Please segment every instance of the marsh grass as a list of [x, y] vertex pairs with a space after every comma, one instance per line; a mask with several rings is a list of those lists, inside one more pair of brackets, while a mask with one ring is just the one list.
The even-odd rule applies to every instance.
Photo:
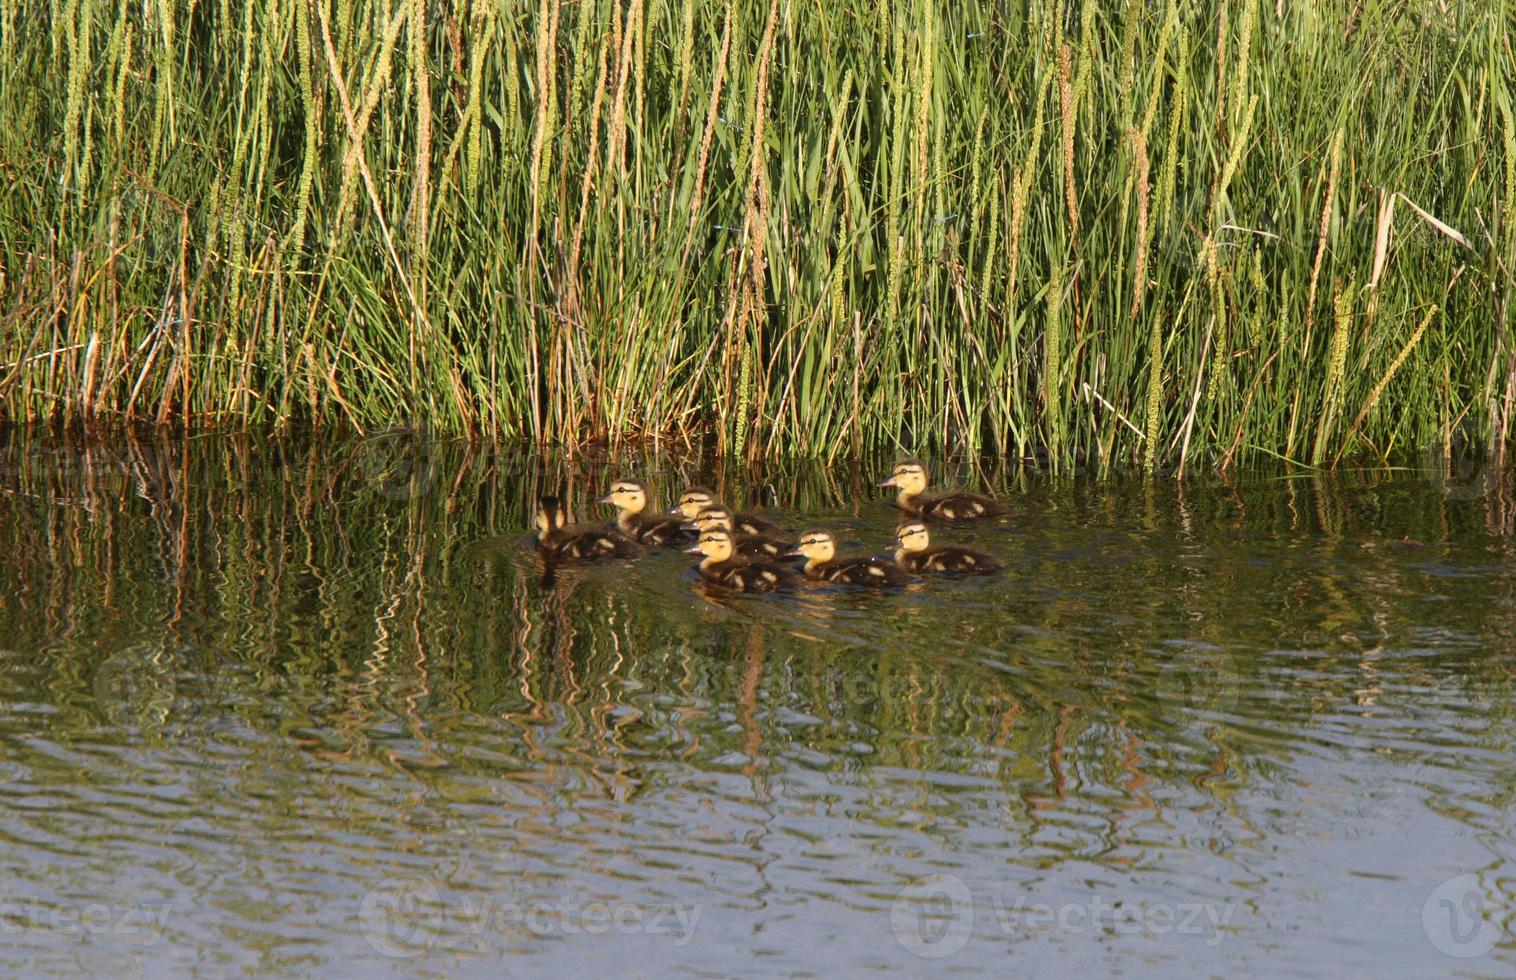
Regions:
[[295, 423], [375, 429], [398, 424], [567, 445], [644, 440], [757, 456], [932, 449], [1044, 457], [1051, 466], [1141, 464], [1152, 470], [1393, 455], [1475, 434], [1491, 449], [1505, 446], [1516, 389], [1511, 303], [1516, 265], [1512, 5], [1389, 0], [1361, 4], [950, 2], [735, 3], [730, 0], [451, 0], [48, 1], [0, 0], [0, 413], [67, 423], [139, 420], [275, 429]]

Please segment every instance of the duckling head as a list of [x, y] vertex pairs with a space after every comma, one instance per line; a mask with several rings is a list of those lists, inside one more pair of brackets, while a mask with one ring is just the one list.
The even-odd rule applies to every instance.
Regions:
[[918, 521], [908, 521], [897, 526], [896, 535], [897, 554], [921, 551], [929, 547], [929, 533], [926, 525]]
[[704, 487], [690, 487], [681, 497], [673, 512], [681, 514], [688, 520], [696, 520], [703, 509], [718, 505], [718, 500], [714, 492]]
[[623, 479], [615, 481], [609, 494], [599, 499], [597, 503], [614, 505], [621, 511], [631, 514], [640, 513], [647, 506], [647, 491], [645, 485], [636, 480]]
[[808, 568], [814, 565], [829, 562], [836, 556], [836, 540], [832, 533], [823, 529], [810, 529], [800, 535], [798, 547], [787, 553], [785, 557], [804, 557]]
[[554, 531], [563, 528], [567, 522], [567, 518], [559, 498], [555, 496], [540, 496], [536, 516], [536, 525], [540, 535], [545, 537]]
[[695, 517], [693, 523], [693, 528], [700, 531], [713, 530], [722, 530], [733, 533], [733, 517], [729, 509], [720, 505], [703, 507]]
[[928, 484], [928, 476], [925, 466], [917, 459], [907, 459], [897, 463], [893, 469], [891, 477], [880, 484], [881, 487], [897, 487], [903, 495], [917, 495], [924, 492]]
[[733, 537], [729, 531], [722, 529], [703, 530], [696, 546], [686, 549], [691, 553], [699, 553], [706, 556], [702, 564], [726, 562], [731, 559], [735, 547]]

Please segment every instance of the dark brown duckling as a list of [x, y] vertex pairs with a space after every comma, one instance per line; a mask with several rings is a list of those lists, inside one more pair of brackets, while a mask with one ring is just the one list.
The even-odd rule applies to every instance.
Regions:
[[804, 571], [808, 578], [869, 588], [898, 588], [920, 580], [918, 576], [912, 574], [894, 562], [874, 557], [840, 558], [836, 556], [836, 540], [831, 532], [819, 528], [801, 533], [799, 547], [788, 554], [806, 557]]
[[[714, 492], [706, 488], [696, 486], [687, 490], [681, 497], [678, 506], [670, 513], [680, 513], [686, 520], [695, 521], [702, 510], [709, 507], [723, 507], [721, 500]], [[772, 522], [748, 513], [732, 513], [732, 530], [739, 535], [783, 537], [785, 533], [782, 528]]]
[[632, 540], [616, 529], [601, 527], [572, 527], [567, 524], [567, 514], [556, 496], [541, 496], [535, 522], [538, 529], [536, 545], [546, 558], [581, 560], [618, 557], [634, 557], [642, 553], [642, 549]]
[[800, 582], [800, 576], [790, 568], [764, 560], [736, 555], [734, 538], [728, 530], [713, 529], [701, 532], [697, 545], [686, 550], [692, 553], [702, 553], [705, 557], [698, 566], [699, 573], [705, 581], [736, 591], [755, 592], [769, 592], [793, 588]]
[[738, 556], [772, 559], [785, 555], [793, 545], [791, 541], [771, 535], [747, 533], [734, 529], [734, 515], [724, 506], [717, 505], [703, 508], [693, 522], [684, 526], [700, 532], [708, 530], [725, 530], [732, 533]]
[[680, 520], [647, 513], [648, 499], [647, 489], [640, 481], [625, 479], [615, 481], [608, 495], [600, 499], [597, 503], [614, 505], [618, 509], [617, 526], [623, 534], [641, 543], [662, 546], [677, 546], [687, 544], [693, 537]]
[[967, 491], [957, 491], [935, 494], [925, 493], [929, 480], [925, 466], [919, 460], [909, 459], [896, 463], [891, 477], [880, 484], [881, 487], [895, 487], [899, 490], [896, 501], [897, 506], [911, 517], [957, 521], [976, 519], [1006, 513], [1006, 508], [992, 497]]
[[931, 546], [926, 524], [920, 521], [906, 521], [897, 528], [895, 560], [903, 568], [910, 571], [968, 574], [988, 574], [1000, 571], [1004, 566], [1001, 561], [985, 553], [959, 546]]

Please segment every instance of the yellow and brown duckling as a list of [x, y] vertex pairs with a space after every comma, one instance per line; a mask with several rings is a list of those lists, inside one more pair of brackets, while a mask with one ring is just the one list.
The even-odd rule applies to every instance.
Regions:
[[798, 584], [800, 576], [790, 568], [765, 560], [740, 556], [736, 552], [736, 543], [733, 535], [725, 529], [712, 529], [701, 532], [698, 543], [687, 551], [705, 555], [698, 567], [699, 574], [707, 582], [737, 591], [766, 592], [792, 588]]
[[898, 487], [896, 505], [911, 517], [952, 521], [970, 520], [1005, 513], [1006, 508], [991, 496], [961, 490], [934, 494], [925, 493], [930, 479], [926, 467], [917, 459], [907, 459], [896, 463], [890, 478], [882, 482], [880, 487]]
[[801, 533], [799, 547], [788, 554], [806, 557], [804, 571], [808, 578], [872, 588], [891, 588], [900, 587], [919, 580], [918, 576], [912, 574], [894, 562], [874, 557], [841, 558], [836, 555], [836, 538], [829, 530], [813, 529]]
[[567, 522], [567, 514], [557, 496], [541, 496], [536, 516], [537, 533], [536, 544], [545, 557], [555, 559], [590, 559], [620, 557], [635, 557], [643, 550], [631, 539], [618, 530], [600, 527], [569, 526]]
[[[677, 506], [672, 512], [682, 514], [686, 520], [693, 521], [697, 519], [701, 511], [707, 508], [724, 506], [719, 497], [708, 488], [696, 486], [689, 489], [682, 495]], [[783, 529], [772, 522], [748, 513], [732, 513], [732, 530], [739, 535], [745, 535], [778, 537], [783, 535]]]
[[641, 543], [665, 546], [686, 544], [692, 537], [679, 519], [646, 513], [648, 506], [648, 493], [644, 484], [637, 480], [623, 479], [615, 481], [609, 494], [601, 498], [597, 503], [614, 505], [618, 510], [616, 525], [623, 534]]
[[704, 507], [691, 523], [684, 526], [701, 532], [708, 530], [724, 530], [732, 534], [737, 552], [740, 556], [770, 559], [783, 556], [793, 545], [792, 541], [768, 534], [746, 533], [734, 527], [735, 517], [729, 509], [720, 505]]
[[895, 561], [908, 571], [971, 574], [987, 574], [1000, 571], [1004, 567], [1001, 561], [985, 553], [959, 546], [931, 546], [928, 529], [924, 522], [912, 519], [897, 526]]

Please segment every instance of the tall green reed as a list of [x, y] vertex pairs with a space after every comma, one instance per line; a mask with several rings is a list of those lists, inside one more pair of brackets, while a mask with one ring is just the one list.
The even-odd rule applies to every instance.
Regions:
[[1347, 9], [1307, 5], [1053, 2], [1017, 6], [938, 0], [749, 5], [722, 0], [456, 0], [250, 0], [246, 4], [58, 0], [38, 16], [1, 2], [0, 8], [0, 413], [13, 418], [380, 429], [398, 425], [564, 444], [670, 441], [756, 456], [928, 449], [1038, 455], [1056, 466], [1226, 467], [1279, 456], [1308, 465], [1477, 437], [1504, 447], [1516, 396], [1516, 338], [1510, 333], [1516, 224], [1509, 6], [1394, 0]]

